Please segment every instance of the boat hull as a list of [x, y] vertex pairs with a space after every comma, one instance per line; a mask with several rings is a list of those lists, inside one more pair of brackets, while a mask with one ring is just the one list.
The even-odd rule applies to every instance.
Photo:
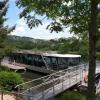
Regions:
[[47, 74], [51, 74], [55, 72], [56, 71], [48, 69], [35, 66], [26, 66], [26, 69], [32, 70], [38, 72], [44, 73]]

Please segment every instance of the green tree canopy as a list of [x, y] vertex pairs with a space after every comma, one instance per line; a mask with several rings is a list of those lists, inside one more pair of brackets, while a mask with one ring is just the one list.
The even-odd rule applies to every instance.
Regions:
[[16, 26], [14, 26], [10, 28], [9, 27], [4, 25], [4, 22], [8, 19], [4, 16], [6, 16], [6, 14], [8, 7], [8, 0], [3, 0], [5, 1], [0, 1], [0, 63], [1, 61], [1, 60], [3, 57], [6, 51], [7, 51], [7, 47], [4, 43], [5, 40], [7, 36], [15, 27]]
[[[52, 20], [52, 22], [48, 25], [47, 29], [48, 27], [51, 31], [56, 31], [58, 32], [63, 30], [64, 28], [69, 27], [70, 27], [70, 31], [76, 33], [76, 34], [87, 33], [88, 31], [88, 23], [90, 20], [91, 9], [90, 11], [91, 5], [90, 7], [91, 0], [18, 0], [17, 4], [19, 8], [23, 7], [23, 10], [20, 15], [20, 18], [25, 17], [23, 18], [27, 19], [27, 23], [30, 28], [34, 27], [35, 26], [39, 26], [37, 25], [42, 24], [43, 18], [41, 20], [40, 18], [38, 19], [37, 15], [45, 16], [43, 17], [46, 18], [51, 18]], [[98, 16], [98, 20], [100, 17], [100, 16]], [[100, 26], [100, 23], [97, 24]]]
[[15, 90], [15, 86], [24, 82], [21, 76], [18, 74], [14, 72], [9, 72], [4, 71], [0, 72], [0, 89], [2, 90], [11, 91]]

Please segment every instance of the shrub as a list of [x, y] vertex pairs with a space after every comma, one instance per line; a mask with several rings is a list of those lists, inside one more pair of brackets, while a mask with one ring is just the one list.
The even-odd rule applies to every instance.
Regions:
[[99, 60], [100, 60], [100, 52], [97, 52], [96, 55], [96, 59]]
[[74, 91], [69, 91], [64, 93], [60, 96], [60, 100], [86, 100], [86, 97], [78, 92]]
[[7, 66], [0, 65], [0, 71], [9, 71], [9, 68], [5, 67]]
[[0, 88], [3, 90], [11, 91], [14, 90], [15, 86], [22, 83], [23, 81], [23, 80], [20, 75], [14, 72], [11, 72], [3, 71], [1, 72], [0, 73]]

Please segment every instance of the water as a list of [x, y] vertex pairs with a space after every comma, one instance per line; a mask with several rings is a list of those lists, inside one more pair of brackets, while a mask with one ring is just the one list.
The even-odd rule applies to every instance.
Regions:
[[[38, 78], [42, 77], [48, 74], [45, 74], [41, 73], [28, 70], [25, 72], [19, 72], [22, 77], [23, 78], [25, 82]], [[52, 98], [47, 99], [49, 100], [58, 100], [58, 98], [56, 97], [52, 97]], [[32, 83], [32, 85], [33, 85], [33, 84]]]
[[26, 83], [27, 80], [28, 81], [38, 78], [45, 76], [45, 74], [40, 73], [28, 70], [24, 71], [26, 72], [22, 71], [24, 72], [19, 72], [22, 77]]

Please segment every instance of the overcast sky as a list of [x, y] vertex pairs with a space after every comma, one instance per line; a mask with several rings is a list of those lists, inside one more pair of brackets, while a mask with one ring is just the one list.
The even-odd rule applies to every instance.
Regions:
[[38, 27], [36, 27], [30, 30], [27, 26], [25, 21], [22, 17], [22, 19], [19, 19], [19, 14], [21, 10], [17, 8], [15, 4], [15, 0], [9, 0], [9, 7], [7, 15], [8, 19], [9, 20], [5, 23], [8, 24], [10, 26], [17, 24], [16, 25], [16, 29], [10, 34], [20, 36], [25, 36], [34, 38], [39, 39], [53, 39], [63, 37], [68, 37], [73, 36], [69, 33], [68, 29], [64, 30], [64, 32], [56, 33], [55, 32], [51, 33], [50, 32], [49, 30], [46, 30], [46, 26], [49, 24], [50, 20], [44, 20], [44, 22], [42, 26], [41, 25]]

